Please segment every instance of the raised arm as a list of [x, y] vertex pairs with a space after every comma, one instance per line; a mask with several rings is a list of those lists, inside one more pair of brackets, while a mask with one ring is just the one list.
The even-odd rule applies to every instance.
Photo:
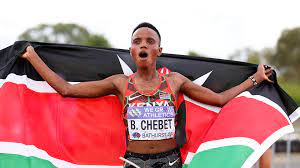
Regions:
[[28, 46], [25, 53], [20, 57], [27, 59], [41, 76], [44, 80], [48, 82], [50, 86], [54, 88], [57, 92], [63, 96], [68, 97], [97, 97], [111, 94], [115, 94], [120, 96], [122, 88], [120, 82], [126, 81], [126, 76], [121, 74], [119, 75], [115, 75], [99, 81], [82, 82], [74, 85], [70, 84], [50, 69], [37, 54], [32, 46]]
[[[245, 80], [244, 82], [232, 88], [220, 93], [216, 93], [209, 89], [195, 84], [191, 81], [182, 75], [178, 74], [177, 75], [181, 82], [180, 88], [179, 88], [181, 92], [182, 92], [191, 98], [197, 101], [208, 104], [213, 105], [222, 106], [226, 104], [229, 101], [244, 91], [248, 89], [254, 85], [254, 82], [250, 79]], [[254, 78], [257, 83], [259, 83], [265, 80], [272, 82], [268, 77], [272, 75], [272, 68], [265, 70], [264, 65], [260, 64], [258, 67], [257, 72], [252, 76], [254, 81]]]

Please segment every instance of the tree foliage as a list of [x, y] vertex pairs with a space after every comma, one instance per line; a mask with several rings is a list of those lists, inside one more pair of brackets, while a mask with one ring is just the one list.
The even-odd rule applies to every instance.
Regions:
[[280, 73], [283, 79], [288, 81], [295, 82], [300, 82], [300, 76], [299, 74], [300, 70], [300, 28], [293, 28], [295, 29], [284, 30], [278, 40], [276, 45], [274, 49], [270, 48], [266, 48], [260, 51], [253, 50], [248, 48], [241, 50], [236, 51], [233, 55], [230, 56], [230, 59], [232, 59], [254, 63], [262, 63], [271, 65], [275, 67]]
[[270, 48], [264, 48], [264, 49], [260, 51], [256, 51], [256, 50], [250, 48], [246, 48], [246, 49], [239, 50], [237, 51], [233, 54], [229, 56], [229, 59], [234, 60], [247, 62], [255, 64], [263, 63], [264, 64], [270, 64], [269, 61], [269, 60], [274, 54], [274, 49]]
[[286, 79], [295, 81], [296, 80], [300, 81], [300, 74], [299, 76], [300, 68], [300, 28], [296, 28], [292, 29], [283, 31], [279, 39], [278, 40], [276, 47], [276, 54], [272, 57], [271, 62], [271, 63], [275, 65], [282, 70], [283, 73], [285, 78]]
[[258, 64], [258, 63], [262, 63], [270, 65], [274, 67], [278, 70], [279, 77], [278, 81], [283, 88], [288, 94], [292, 96], [297, 103], [300, 104], [300, 96], [299, 92], [300, 86], [300, 74], [299, 76], [300, 68], [300, 28], [293, 28], [295, 29], [284, 30], [279, 38], [275, 47], [273, 48], [266, 48], [260, 51], [255, 51], [257, 50], [247, 48], [237, 51], [228, 58], [241, 61], [245, 61]]
[[196, 52], [191, 50], [192, 51], [189, 51], [187, 55], [192, 56], [198, 56], [205, 57]]
[[54, 25], [46, 24], [41, 24], [27, 30], [20, 35], [18, 39], [21, 40], [36, 41], [40, 42], [59, 43], [64, 43], [81, 45], [85, 45], [101, 47], [111, 47], [111, 46], [107, 39], [102, 35], [90, 33], [85, 27], [75, 24], [69, 24], [59, 23]]

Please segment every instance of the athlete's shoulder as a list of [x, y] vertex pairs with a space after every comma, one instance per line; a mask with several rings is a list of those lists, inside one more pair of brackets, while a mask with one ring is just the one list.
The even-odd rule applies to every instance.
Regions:
[[168, 79], [177, 80], [181, 80], [185, 78], [183, 75], [177, 72], [171, 72], [168, 74], [166, 74], [166, 76]]
[[181, 74], [177, 72], [171, 72], [165, 76], [167, 77], [167, 78], [170, 84], [176, 86], [174, 87], [179, 87], [184, 83], [186, 78]]
[[122, 79], [120, 80], [125, 79], [127, 80], [129, 77], [123, 74], [117, 74], [110, 76], [113, 77], [115, 79]]
[[127, 81], [129, 77], [123, 74], [115, 74], [117, 75], [113, 75], [108, 78], [110, 78], [115, 82], [121, 83], [126, 82], [127, 82]]
[[117, 75], [113, 75], [109, 77], [111, 79], [112, 83], [116, 88], [119, 92], [120, 93], [122, 94], [124, 89], [125, 89], [126, 85], [126, 84], [128, 81], [128, 79], [129, 77], [123, 74], [115, 74]]

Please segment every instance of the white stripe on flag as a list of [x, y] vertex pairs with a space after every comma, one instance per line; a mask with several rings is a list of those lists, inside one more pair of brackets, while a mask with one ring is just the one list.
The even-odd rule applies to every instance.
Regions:
[[217, 140], [209, 141], [202, 144], [201, 144], [196, 153], [216, 148], [228, 146], [239, 145], [246, 146], [252, 148], [253, 150], [257, 149], [260, 145], [258, 142], [250, 138], [242, 137], [231, 137], [233, 138], [228, 138]]
[[67, 168], [65, 167], [72, 168], [122, 168], [123, 166], [117, 166], [97, 165], [79, 165], [75, 164], [62, 160], [55, 158], [49, 155], [47, 152], [40, 149], [32, 145], [25, 145], [20, 143], [6, 142], [0, 142], [0, 153], [14, 154], [28, 157], [33, 156], [41, 159], [46, 160], [50, 162], [55, 166], [59, 168]]
[[[11, 74], [8, 75], [6, 79], [0, 79], [0, 89], [6, 82], [10, 82], [16, 84], [22, 84], [26, 86], [29, 89], [36, 92], [43, 93], [58, 93], [45, 81], [36, 81], [29, 78], [26, 75], [22, 75], [22, 76], [11, 73]], [[74, 84], [81, 83], [79, 82], [69, 82], [67, 83]], [[107, 95], [110, 96], [116, 96], [114, 95]]]
[[221, 109], [220, 107], [210, 105], [198, 102], [192, 99], [191, 99], [185, 95], [184, 96], [184, 100], [188, 101], [194, 104], [209, 110], [215, 112], [215, 113], [219, 113]]
[[292, 123], [297, 120], [300, 116], [300, 107], [298, 107], [289, 117]]
[[[36, 81], [31, 79], [26, 76], [28, 75], [22, 75], [22, 76], [11, 73], [11, 74], [8, 75], [6, 79], [1, 79], [0, 82], [0, 87], [2, 87], [4, 83], [9, 82], [17, 84], [22, 84], [26, 85], [26, 87], [34, 91], [42, 93], [58, 93], [45, 81]], [[75, 84], [80, 82], [68, 82], [71, 84]]]
[[281, 137], [286, 134], [294, 132], [294, 129], [292, 125], [288, 125], [278, 130], [271, 135], [261, 144], [259, 148], [252, 153], [244, 163], [241, 168], [249, 168], [254, 165], [257, 161], [270, 146], [274, 143]]
[[244, 92], [237, 96], [237, 97], [241, 97], [243, 96], [248, 98], [252, 98], [256, 100], [266, 104], [274, 108], [282, 114], [286, 119], [289, 123], [290, 125], [291, 123], [291, 122], [289, 118], [282, 108], [277, 104], [269, 99], [260, 95], [253, 95], [248, 91], [246, 91]]

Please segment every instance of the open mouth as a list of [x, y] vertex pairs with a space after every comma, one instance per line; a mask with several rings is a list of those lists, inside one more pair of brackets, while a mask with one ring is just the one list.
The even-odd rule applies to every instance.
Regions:
[[139, 57], [144, 58], [146, 58], [148, 55], [148, 53], [144, 51], [142, 51], [139, 53]]

